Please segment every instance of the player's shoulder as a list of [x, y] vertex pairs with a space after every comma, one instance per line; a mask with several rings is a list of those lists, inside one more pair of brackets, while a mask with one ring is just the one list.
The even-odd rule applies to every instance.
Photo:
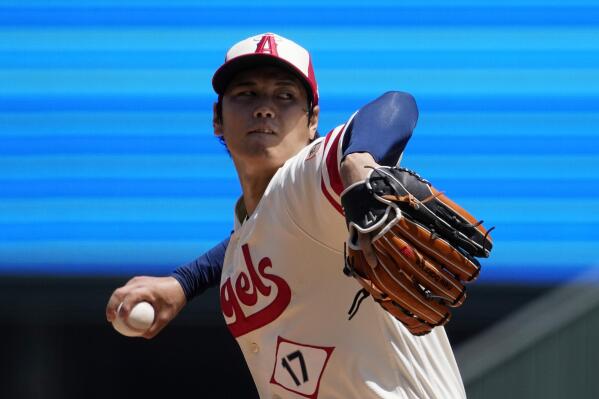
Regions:
[[330, 130], [327, 134], [316, 139], [301, 150], [294, 158], [299, 161], [305, 162], [312, 161], [315, 163], [319, 163], [324, 157], [328, 153], [333, 149], [336, 153], [340, 138], [345, 125], [340, 125], [335, 128]]
[[323, 147], [326, 137], [319, 137], [307, 145], [303, 148], [295, 155], [286, 161], [283, 168], [289, 168], [301, 166], [304, 163], [318, 162], [322, 155]]
[[301, 170], [305, 171], [310, 170], [315, 170], [323, 171], [329, 169], [334, 170], [338, 169], [338, 163], [342, 156], [342, 151], [343, 133], [347, 125], [345, 124], [336, 127], [328, 132], [325, 136], [318, 138], [309, 144], [288, 160], [281, 169], [289, 171], [294, 170]]

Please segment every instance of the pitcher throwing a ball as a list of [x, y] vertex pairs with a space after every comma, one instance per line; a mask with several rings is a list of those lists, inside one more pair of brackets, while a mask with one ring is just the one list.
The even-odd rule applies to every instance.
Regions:
[[221, 310], [230, 331], [241, 348], [261, 398], [465, 398], [463, 384], [443, 326], [450, 318], [449, 307], [459, 306], [465, 298], [462, 284], [475, 278], [480, 268], [475, 257], [487, 257], [492, 244], [487, 232], [471, 216], [414, 173], [396, 167], [416, 124], [418, 113], [414, 99], [407, 93], [389, 92], [362, 107], [344, 123], [319, 139], [318, 135], [319, 95], [310, 53], [299, 45], [276, 34], [266, 33], [240, 41], [227, 52], [224, 64], [215, 72], [212, 83], [219, 98], [214, 106], [213, 129], [230, 153], [244, 193], [236, 205], [233, 235], [202, 259], [177, 270], [170, 278], [137, 278], [114, 292], [107, 307], [107, 318], [112, 321], [121, 301], [126, 314], [137, 301], [150, 301], [156, 310], [156, 320], [145, 336], [150, 338], [163, 328], [194, 295], [219, 279]]

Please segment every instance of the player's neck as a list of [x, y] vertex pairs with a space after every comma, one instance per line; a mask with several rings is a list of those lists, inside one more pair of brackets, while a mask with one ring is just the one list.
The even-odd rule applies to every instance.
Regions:
[[276, 169], [272, 171], [264, 171], [264, 173], [244, 174], [238, 172], [239, 178], [243, 193], [243, 197], [248, 216], [253, 213], [261, 199], [269, 183], [276, 171]]

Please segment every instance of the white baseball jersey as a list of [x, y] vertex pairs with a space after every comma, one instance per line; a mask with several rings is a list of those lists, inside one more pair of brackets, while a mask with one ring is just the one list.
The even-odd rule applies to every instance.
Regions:
[[343, 248], [347, 233], [339, 196], [342, 190], [339, 169], [344, 128], [339, 126], [324, 138], [315, 141], [286, 162], [273, 177], [256, 209], [245, 221], [236, 216], [235, 228], [226, 251], [221, 279], [220, 296], [222, 311], [228, 326], [242, 350], [261, 398], [317, 398], [321, 399], [418, 398], [464, 398], [465, 394], [460, 375], [444, 329], [440, 327], [421, 337], [414, 337], [397, 321], [370, 298], [365, 300], [352, 320], [348, 320], [348, 310], [357, 291], [361, 288], [355, 280], [344, 275], [342, 271], [344, 263]]

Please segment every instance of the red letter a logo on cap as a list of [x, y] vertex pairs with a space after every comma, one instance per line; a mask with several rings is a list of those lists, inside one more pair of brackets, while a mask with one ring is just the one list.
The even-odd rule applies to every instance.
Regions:
[[274, 35], [264, 35], [261, 39], [257, 46], [255, 53], [267, 53], [278, 57], [277, 46]]

